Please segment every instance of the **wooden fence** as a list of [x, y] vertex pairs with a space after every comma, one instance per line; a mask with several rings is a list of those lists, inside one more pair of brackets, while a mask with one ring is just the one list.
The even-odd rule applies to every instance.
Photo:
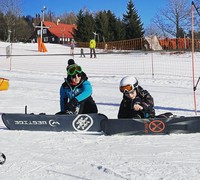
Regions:
[[[107, 42], [97, 42], [97, 48], [100, 49], [104, 49], [109, 51], [112, 50], [150, 50], [152, 46], [151, 45], [145, 38], [140, 38], [136, 39], [124, 40], [119, 41]], [[192, 48], [192, 39], [186, 38], [175, 38], [173, 39], [167, 38], [163, 39], [158, 39], [159, 43], [163, 50], [191, 50]], [[194, 42], [194, 46], [195, 50], [200, 51], [200, 39], [195, 39]], [[77, 42], [77, 46], [79, 47], [88, 48], [89, 46], [89, 42]]]

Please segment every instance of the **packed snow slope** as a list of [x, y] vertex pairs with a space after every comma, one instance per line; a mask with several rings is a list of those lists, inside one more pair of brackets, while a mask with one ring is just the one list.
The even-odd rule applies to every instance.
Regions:
[[[182, 180], [186, 179], [195, 180], [200, 180], [200, 133], [190, 134], [153, 135], [133, 136], [108, 136], [93, 134], [85, 134], [65, 132], [45, 132], [13, 131], [7, 130], [2, 121], [0, 121], [0, 151], [6, 155], [6, 162], [0, 166], [0, 179], [7, 180], [91, 180], [162, 180]], [[93, 86], [93, 96], [98, 106], [99, 113], [103, 113], [110, 118], [116, 118], [122, 95], [119, 91], [119, 81], [126, 75], [133, 74], [138, 78], [140, 85], [147, 89], [154, 98], [156, 110], [156, 114], [170, 111], [177, 115], [186, 116], [194, 116], [193, 87], [192, 89], [191, 53], [178, 54], [133, 52], [126, 54], [97, 54], [97, 59], [90, 59], [88, 53], [90, 49], [83, 49], [86, 54], [86, 58], [81, 58], [79, 54], [74, 56], [76, 63], [80, 65], [87, 74]], [[62, 45], [46, 44], [48, 52], [44, 53], [37, 52], [37, 44], [30, 44], [14, 43], [12, 46], [12, 55], [18, 55], [11, 58], [0, 56], [0, 77], [9, 79], [10, 86], [8, 91], [0, 91], [0, 113], [24, 113], [24, 107], [28, 105], [28, 113], [39, 113], [44, 112], [48, 114], [54, 114], [59, 111], [59, 89], [66, 76], [66, 68], [68, 59], [74, 57], [70, 55], [70, 48]], [[0, 42], [0, 55], [6, 54], [6, 47], [10, 44]], [[197, 86], [196, 96], [197, 100], [197, 110], [200, 111], [200, 101], [199, 90]], [[80, 53], [80, 49], [76, 46], [75, 51], [76, 54]], [[195, 53], [195, 59], [199, 57], [199, 53]], [[152, 59], [154, 63], [154, 74], [152, 67]], [[103, 53], [103, 51], [97, 49], [97, 52]], [[198, 77], [198, 71], [195, 77]]]

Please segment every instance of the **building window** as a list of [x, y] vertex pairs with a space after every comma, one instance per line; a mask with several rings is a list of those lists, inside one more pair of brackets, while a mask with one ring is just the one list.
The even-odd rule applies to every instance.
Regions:
[[52, 36], [52, 42], [56, 41], [55, 40], [54, 36], [53, 38]]
[[48, 42], [48, 37], [44, 37], [44, 42]]
[[37, 35], [40, 35], [41, 34], [41, 30], [37, 30]]
[[47, 34], [47, 29], [43, 29], [43, 34]]

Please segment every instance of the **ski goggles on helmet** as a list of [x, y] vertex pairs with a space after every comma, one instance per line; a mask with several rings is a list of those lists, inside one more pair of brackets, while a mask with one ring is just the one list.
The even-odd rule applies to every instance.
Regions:
[[67, 71], [67, 74], [71, 76], [73, 76], [78, 73], [79, 74], [83, 73], [82, 72], [82, 70], [81, 66], [75, 65], [73, 65], [69, 67]]
[[134, 91], [135, 89], [132, 85], [128, 84], [130, 85], [120, 86], [120, 92], [127, 94], [129, 94], [129, 93]]

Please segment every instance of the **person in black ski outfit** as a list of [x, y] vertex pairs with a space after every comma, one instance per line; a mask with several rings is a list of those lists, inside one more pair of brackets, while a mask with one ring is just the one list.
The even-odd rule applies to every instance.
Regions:
[[82, 114], [93, 113], [97, 113], [98, 111], [96, 104], [92, 97], [92, 86], [88, 79], [87, 75], [83, 72], [81, 66], [77, 65], [73, 59], [69, 59], [68, 61], [68, 65], [66, 69], [67, 71], [67, 78], [65, 78], [65, 82], [62, 85], [60, 89], [60, 112], [56, 113], [58, 114]]
[[148, 91], [143, 89], [142, 87], [138, 85], [138, 81], [135, 77], [131, 76], [125, 76], [120, 82], [120, 90], [123, 94], [123, 98], [120, 105], [118, 114], [118, 118], [146, 118], [155, 117], [154, 102], [153, 98]]

